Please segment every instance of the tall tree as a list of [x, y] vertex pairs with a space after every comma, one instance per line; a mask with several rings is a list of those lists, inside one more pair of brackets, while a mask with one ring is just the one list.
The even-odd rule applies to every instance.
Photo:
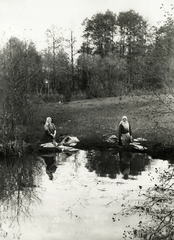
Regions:
[[72, 91], [78, 90], [75, 88], [77, 88], [75, 78], [76, 78], [75, 73], [75, 56], [77, 53], [75, 47], [76, 39], [73, 28], [71, 28], [70, 31], [70, 37], [66, 40], [68, 44], [67, 47], [67, 49], [69, 49], [70, 60], [71, 68], [71, 78], [72, 88], [71, 86]]
[[20, 125], [26, 125], [33, 122], [33, 114], [31, 101], [30, 94], [37, 85], [36, 80], [38, 80], [40, 76], [41, 69], [40, 58], [32, 42], [28, 44], [27, 43], [16, 38], [12, 37], [7, 43], [1, 51], [0, 56], [0, 73], [0, 80], [2, 93], [1, 100], [1, 105], [3, 112], [1, 122], [2, 126], [4, 126], [4, 132], [10, 133], [14, 136], [15, 135], [16, 127]]
[[83, 23], [85, 27], [83, 36], [85, 40], [81, 49], [87, 53], [90, 51], [94, 54], [98, 54], [102, 57], [106, 56], [109, 52], [113, 52], [114, 46], [114, 39], [116, 31], [116, 15], [110, 11], [108, 9], [105, 14], [99, 13], [95, 15], [90, 19], [87, 18]]
[[56, 56], [61, 49], [62, 49], [63, 45], [64, 38], [63, 37], [61, 31], [61, 29], [59, 29], [55, 26], [53, 25], [51, 28], [46, 30], [47, 41], [48, 45], [47, 52], [49, 56], [52, 55], [52, 57], [49, 62], [48, 61], [49, 66], [46, 66], [46, 69], [50, 68], [51, 76], [48, 77], [52, 79], [47, 80], [51, 82], [52, 91], [55, 92], [56, 90]]
[[124, 12], [120, 12], [117, 19], [117, 23], [120, 36], [119, 43], [119, 49], [120, 57], [122, 58], [126, 58], [127, 62], [128, 81], [127, 84], [131, 86], [133, 86], [135, 81], [137, 85], [137, 80], [140, 76], [139, 77], [139, 72], [142, 72], [143, 57], [144, 57], [146, 50], [147, 27], [147, 23], [143, 18], [142, 16], [141, 16], [133, 10], [129, 10], [131, 11]]

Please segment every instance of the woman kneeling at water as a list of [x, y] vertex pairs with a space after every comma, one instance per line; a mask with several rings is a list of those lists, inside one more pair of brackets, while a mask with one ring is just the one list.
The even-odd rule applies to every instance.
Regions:
[[45, 142], [54, 142], [56, 137], [56, 128], [54, 124], [53, 122], [52, 124], [52, 119], [49, 117], [47, 117], [44, 127], [45, 131], [45, 137], [44, 135]]
[[119, 130], [118, 134], [119, 138], [119, 145], [124, 145], [128, 144], [132, 142], [132, 134], [131, 125], [130, 125], [126, 116], [123, 116], [121, 121], [119, 125]]

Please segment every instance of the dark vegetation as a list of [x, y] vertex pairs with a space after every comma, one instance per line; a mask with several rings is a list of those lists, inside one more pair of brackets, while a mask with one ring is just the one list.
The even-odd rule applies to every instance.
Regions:
[[169, 168], [164, 171], [156, 168], [156, 172], [160, 178], [155, 180], [153, 174], [149, 174], [152, 182], [154, 182], [154, 186], [147, 189], [143, 189], [141, 185], [139, 188], [138, 198], [133, 204], [127, 203], [129, 204], [122, 204], [122, 211], [118, 214], [114, 214], [114, 220], [118, 220], [121, 215], [126, 217], [133, 214], [139, 216], [141, 220], [139, 222], [137, 228], [132, 228], [131, 225], [127, 226], [127, 230], [124, 231], [123, 235], [123, 239], [132, 239], [139, 240], [143, 239], [150, 240], [174, 240], [174, 233], [173, 222], [174, 218], [173, 201], [174, 191], [173, 187], [174, 183], [174, 171], [173, 167], [169, 164]]
[[[38, 53], [34, 43], [21, 40], [12, 36], [8, 41], [0, 50], [0, 63], [1, 119], [0, 140], [6, 151], [13, 155], [22, 154], [25, 149], [27, 144], [40, 141], [43, 131], [42, 127], [45, 119], [48, 115], [53, 116], [55, 122], [59, 127], [65, 119], [72, 117], [75, 123], [72, 129], [67, 128], [67, 134], [74, 134], [79, 133], [78, 137], [82, 138], [83, 148], [86, 143], [86, 148], [93, 143], [97, 144], [102, 135], [109, 132], [108, 124], [111, 126], [115, 125], [115, 118], [111, 117], [114, 110], [116, 115], [120, 110], [118, 115], [119, 120], [123, 111], [118, 109], [129, 109], [126, 114], [135, 116], [137, 109], [137, 105], [122, 101], [128, 95], [133, 97], [151, 93], [152, 97], [156, 94], [158, 99], [167, 107], [167, 111], [173, 112], [172, 106], [173, 100], [174, 44], [173, 33], [174, 35], [174, 24], [171, 13], [166, 13], [164, 8], [162, 9], [167, 19], [160, 23], [158, 27], [150, 26], [146, 20], [133, 10], [125, 12], [121, 12], [117, 15], [109, 10], [104, 13], [98, 13], [90, 19], [86, 18], [83, 23], [83, 42], [79, 50], [75, 52], [75, 44], [76, 38], [73, 30], [71, 30], [69, 39], [65, 39], [60, 30], [55, 25], [46, 31], [47, 44], [47, 48]], [[102, 105], [97, 108], [99, 112], [84, 108], [72, 109], [65, 104], [77, 100], [88, 99], [112, 97], [117, 97], [117, 108], [114, 108]], [[61, 114], [57, 116], [47, 108], [52, 101], [59, 106], [57, 109]], [[142, 135], [141, 122], [137, 135]], [[158, 139], [158, 131], [151, 135]], [[158, 117], [156, 124], [160, 125], [161, 119]], [[149, 101], [149, 107], [157, 107]], [[146, 121], [150, 121], [148, 111]], [[141, 97], [137, 100], [141, 106]], [[146, 110], [141, 109], [144, 115]], [[90, 130], [85, 129], [90, 126]], [[151, 139], [149, 134], [147, 138]], [[60, 122], [56, 119], [59, 118]]]

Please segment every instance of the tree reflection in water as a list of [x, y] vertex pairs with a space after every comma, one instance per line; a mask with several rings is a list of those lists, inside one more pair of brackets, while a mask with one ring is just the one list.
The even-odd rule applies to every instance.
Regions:
[[95, 171], [98, 176], [103, 177], [108, 177], [113, 178], [113, 179], [117, 177], [117, 174], [119, 174], [119, 161], [115, 158], [118, 156], [112, 155], [112, 153], [108, 151], [89, 151], [87, 155], [87, 157], [88, 161], [86, 166], [89, 170], [90, 171]]
[[[0, 199], [1, 206], [0, 211], [0, 238], [17, 239], [21, 239], [21, 232], [23, 229], [23, 219], [32, 217], [33, 211], [37, 204], [41, 204], [41, 199], [45, 199], [43, 197], [42, 179], [46, 179], [49, 186], [55, 185], [48, 181], [48, 179], [52, 180], [62, 176], [61, 173], [65, 176], [65, 182], [67, 181], [66, 176], [70, 176], [67, 174], [72, 174], [72, 177], [77, 176], [73, 173], [77, 173], [78, 178], [89, 171], [95, 171], [96, 175], [102, 177], [108, 177], [114, 179], [119, 175], [124, 176], [124, 172], [122, 164], [126, 164], [126, 167], [129, 178], [139, 175], [143, 171], [144, 171], [150, 160], [147, 155], [136, 153], [127, 153], [124, 157], [124, 152], [121, 154], [117, 152], [109, 151], [83, 151], [81, 150], [76, 153], [67, 153], [63, 152], [54, 154], [44, 154], [40, 156], [27, 156], [16, 159], [0, 159], [0, 188], [1, 192]], [[62, 165], [59, 170], [59, 173], [57, 169], [59, 165]], [[47, 178], [43, 178], [43, 174]], [[66, 174], [63, 173], [67, 170]], [[12, 235], [12, 238], [8, 237]]]
[[122, 173], [124, 178], [127, 179], [129, 175], [134, 176], [140, 175], [142, 171], [145, 171], [145, 167], [149, 164], [149, 157], [145, 154], [140, 153], [120, 152], [114, 153], [116, 152], [108, 151], [95, 151], [91, 150], [93, 151], [88, 151], [87, 156], [87, 161], [88, 159], [86, 166], [87, 167], [89, 171], [95, 171], [98, 176], [103, 177], [108, 177], [114, 179], [115, 177], [116, 179], [118, 174]]
[[[21, 158], [13, 159], [1, 159], [0, 164], [0, 188], [1, 192], [0, 197], [1, 206], [0, 211], [0, 227], [1, 237], [7, 237], [8, 233], [8, 229], [12, 230], [17, 228], [18, 233], [13, 233], [13, 238], [20, 239], [20, 223], [21, 219], [25, 219], [26, 218], [31, 217], [31, 210], [30, 208], [36, 205], [41, 203], [40, 193], [37, 187], [41, 185], [41, 178], [43, 169], [42, 168], [43, 164], [39, 161], [36, 161], [36, 156], [26, 156]], [[3, 229], [4, 225], [9, 221], [9, 226], [5, 226], [6, 230]], [[43, 188], [39, 188], [40, 190]]]

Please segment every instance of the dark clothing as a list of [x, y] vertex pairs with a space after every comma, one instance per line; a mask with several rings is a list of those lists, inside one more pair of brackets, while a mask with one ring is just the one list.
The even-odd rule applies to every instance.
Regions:
[[121, 123], [119, 126], [119, 137], [121, 134], [125, 134], [129, 132], [130, 134], [131, 136], [132, 134], [131, 126], [129, 123], [129, 130], [124, 128], [124, 127]]
[[121, 122], [119, 125], [118, 137], [119, 135], [119, 145], [130, 143], [132, 140], [131, 138], [132, 134], [131, 126], [130, 123], [128, 128], [125, 128], [122, 124]]
[[50, 124], [48, 124], [47, 127], [46, 132], [47, 130], [48, 134], [54, 134], [54, 132], [56, 129], [55, 125], [52, 123]]
[[50, 134], [54, 134], [54, 132], [56, 129], [55, 125], [52, 123], [53, 124], [49, 124], [45, 130], [44, 138], [44, 142], [53, 142], [54, 139], [52, 135]]
[[51, 136], [46, 130], [44, 136], [44, 141], [45, 143], [49, 142], [53, 142], [53, 136]]

